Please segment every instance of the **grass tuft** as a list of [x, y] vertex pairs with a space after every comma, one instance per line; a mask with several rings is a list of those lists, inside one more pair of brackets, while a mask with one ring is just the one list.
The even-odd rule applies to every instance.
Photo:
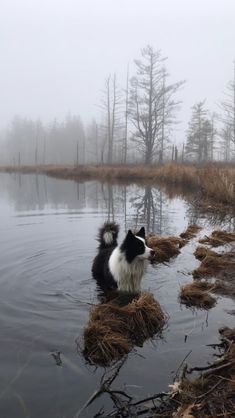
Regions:
[[145, 293], [140, 296], [135, 298], [132, 302], [125, 306], [119, 306], [112, 302], [99, 305], [91, 309], [89, 322], [84, 331], [84, 348], [83, 352], [84, 356], [89, 363], [105, 366], [109, 365], [115, 360], [120, 359], [124, 355], [130, 352], [134, 345], [142, 346], [145, 340], [152, 337], [163, 328], [166, 318], [159, 304], [151, 294]]

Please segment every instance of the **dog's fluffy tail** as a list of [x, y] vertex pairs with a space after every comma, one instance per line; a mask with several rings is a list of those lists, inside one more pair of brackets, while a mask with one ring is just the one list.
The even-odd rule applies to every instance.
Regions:
[[113, 222], [105, 222], [103, 226], [99, 229], [99, 231], [97, 239], [99, 243], [99, 249], [101, 249], [113, 247], [117, 246], [117, 240], [119, 229], [119, 225]]

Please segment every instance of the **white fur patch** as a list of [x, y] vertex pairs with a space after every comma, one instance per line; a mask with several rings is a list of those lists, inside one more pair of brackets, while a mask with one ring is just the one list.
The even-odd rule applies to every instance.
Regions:
[[112, 243], [113, 241], [113, 234], [111, 232], [107, 231], [103, 234], [103, 236], [104, 242], [108, 245]]
[[112, 253], [109, 260], [109, 269], [118, 285], [118, 289], [122, 291], [133, 292], [137, 292], [140, 290], [140, 286], [141, 280], [143, 276], [146, 271], [147, 265], [147, 257], [137, 257], [130, 263], [127, 262], [124, 254], [120, 250], [118, 246]]

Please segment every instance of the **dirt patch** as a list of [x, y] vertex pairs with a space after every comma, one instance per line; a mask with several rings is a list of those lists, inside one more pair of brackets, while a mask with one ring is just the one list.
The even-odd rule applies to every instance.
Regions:
[[83, 352], [84, 356], [89, 363], [105, 366], [109, 365], [115, 360], [120, 359], [124, 355], [130, 352], [134, 345], [142, 346], [145, 340], [153, 337], [156, 333], [161, 331], [164, 325], [166, 318], [159, 304], [151, 294], [145, 293], [140, 296], [135, 298], [132, 302], [125, 306], [118, 306], [114, 301], [104, 304], [96, 306], [91, 309], [89, 322], [84, 331], [84, 348]]
[[228, 243], [230, 243], [235, 242], [235, 233], [232, 233], [221, 230], [217, 230], [213, 231], [210, 237], [206, 236], [198, 241], [202, 244], [207, 244], [213, 246], [211, 247], [216, 247], [224, 245]]

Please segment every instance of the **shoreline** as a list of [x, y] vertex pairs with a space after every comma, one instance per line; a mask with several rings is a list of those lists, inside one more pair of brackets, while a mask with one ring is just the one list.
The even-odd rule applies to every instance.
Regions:
[[194, 199], [199, 209], [208, 212], [215, 212], [229, 214], [235, 214], [235, 165], [207, 164], [202, 166], [171, 163], [166, 163], [163, 165], [153, 165], [149, 166], [139, 165], [82, 165], [78, 166], [66, 165], [10, 166], [4, 166], [0, 167], [0, 172], [27, 174], [43, 174], [51, 177], [68, 180], [81, 181], [90, 181], [97, 180], [102, 182], [131, 184], [131, 183], [155, 185], [169, 187], [172, 193], [186, 195], [194, 195]]

